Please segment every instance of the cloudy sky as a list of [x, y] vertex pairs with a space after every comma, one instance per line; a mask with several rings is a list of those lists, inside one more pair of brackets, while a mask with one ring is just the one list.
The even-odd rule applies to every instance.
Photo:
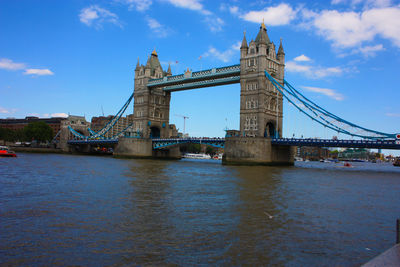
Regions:
[[[60, 1], [4, 0], [0, 2], [0, 118], [14, 117], [21, 118], [30, 115], [45, 117], [69, 114], [86, 116], [89, 121], [92, 116], [115, 114], [133, 91], [133, 71], [138, 58], [143, 65], [154, 48], [164, 68], [171, 62], [173, 74], [179, 74], [188, 68], [196, 70], [239, 63], [239, 47], [245, 31], [248, 42], [255, 37], [264, 18], [270, 39], [277, 45], [282, 37], [286, 58], [285, 78], [307, 96], [328, 110], [348, 120], [366, 127], [386, 132], [400, 132], [400, 2], [387, 0], [276, 1], [136, 0]], [[172, 93], [170, 121], [183, 129], [183, 119], [177, 115], [189, 116], [186, 125], [188, 132], [195, 136], [224, 136], [223, 128], [239, 128], [239, 84]], [[316, 126], [286, 104], [284, 129], [286, 136], [296, 135], [330, 137], [335, 134]]]

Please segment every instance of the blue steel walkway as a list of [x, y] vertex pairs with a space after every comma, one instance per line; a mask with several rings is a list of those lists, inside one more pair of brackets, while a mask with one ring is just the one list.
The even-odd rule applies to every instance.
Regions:
[[400, 140], [344, 140], [322, 139], [313, 139], [283, 138], [279, 138], [275, 139], [272, 139], [271, 144], [282, 145], [302, 146], [321, 147], [333, 147], [354, 148], [364, 148], [387, 149], [400, 149]]
[[[332, 147], [355, 148], [364, 148], [387, 149], [393, 149], [400, 150], [400, 140], [336, 140], [330, 139], [290, 138], [279, 138], [270, 140], [273, 145], [309, 146], [312, 147]], [[162, 139], [160, 138], [152, 139], [153, 149], [162, 149], [170, 146], [188, 143], [193, 143], [204, 144], [216, 147], [223, 148], [225, 143], [225, 138], [209, 138], [204, 137], [200, 138], [172, 138]], [[112, 144], [117, 144], [119, 139], [95, 139], [93, 140], [89, 139], [87, 140], [69, 140], [67, 144], [74, 145], [82, 145], [89, 144], [93, 145]]]
[[153, 149], [160, 149], [171, 146], [186, 143], [191, 143], [204, 144], [209, 145], [214, 147], [223, 148], [225, 143], [225, 138], [179, 138], [167, 139], [163, 139], [159, 138], [161, 139], [153, 139]]

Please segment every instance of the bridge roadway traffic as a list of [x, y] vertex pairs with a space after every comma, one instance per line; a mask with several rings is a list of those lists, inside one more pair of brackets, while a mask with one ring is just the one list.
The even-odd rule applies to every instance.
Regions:
[[[323, 139], [301, 138], [277, 138], [271, 140], [271, 143], [276, 145], [299, 146], [324, 147], [362, 148], [389, 149], [396, 149], [400, 150], [400, 140], [345, 140]], [[170, 138], [166, 139], [156, 138], [152, 139], [153, 145], [153, 149], [160, 149], [179, 144], [186, 143], [195, 143], [211, 145], [211, 146], [223, 148], [225, 143], [225, 138], [211, 138], [203, 137], [199, 138], [193, 137], [188, 138]], [[88, 144], [92, 145], [113, 144], [117, 144], [119, 139], [87, 139], [85, 140], [69, 140], [67, 144], [74, 145], [84, 145]]]

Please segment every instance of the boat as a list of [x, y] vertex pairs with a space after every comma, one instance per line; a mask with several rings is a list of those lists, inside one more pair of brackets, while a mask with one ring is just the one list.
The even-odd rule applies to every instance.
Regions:
[[393, 165], [399, 167], [400, 167], [400, 158], [398, 158], [394, 161]]
[[344, 165], [344, 167], [352, 167], [352, 166], [349, 162], [345, 162]]
[[0, 157], [17, 157], [17, 155], [6, 146], [0, 146]]
[[198, 159], [211, 159], [211, 156], [206, 154], [200, 154], [190, 153], [186, 153], [181, 157], [185, 158]]
[[223, 154], [215, 154], [213, 157], [213, 159], [218, 160], [222, 160], [222, 158]]

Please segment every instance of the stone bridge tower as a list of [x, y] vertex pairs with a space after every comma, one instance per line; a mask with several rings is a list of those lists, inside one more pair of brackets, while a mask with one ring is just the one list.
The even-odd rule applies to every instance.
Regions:
[[267, 70], [279, 83], [283, 84], [284, 72], [284, 64], [285, 56], [281, 41], [277, 54], [274, 43], [270, 41], [265, 24], [262, 22], [257, 37], [248, 44], [244, 35], [240, 51], [241, 78], [240, 76], [241, 90], [240, 113], [240, 135], [247, 137], [273, 137], [282, 136], [282, 103], [283, 105], [282, 95], [278, 93], [271, 82], [266, 77], [264, 71]]
[[140, 132], [143, 138], [169, 138], [169, 117], [170, 97], [170, 92], [164, 92], [161, 87], [151, 89], [147, 87], [147, 84], [150, 79], [159, 79], [171, 75], [171, 70], [170, 65], [166, 73], [162, 68], [155, 50], [154, 50], [148, 59], [146, 65], [140, 65], [139, 60], [135, 69], [134, 90], [134, 130]]
[[225, 152], [223, 158], [223, 164], [256, 165], [294, 165], [294, 160], [295, 148], [289, 146], [273, 145], [271, 137], [282, 137], [282, 121], [283, 115], [282, 110], [283, 98], [274, 87], [265, 75], [265, 69], [283, 86], [285, 54], [281, 42], [277, 53], [274, 43], [270, 41], [264, 23], [262, 23], [256, 39], [252, 40], [248, 43], [244, 35], [240, 51], [240, 81], [241, 85], [240, 120], [240, 135], [226, 138], [225, 141]]

